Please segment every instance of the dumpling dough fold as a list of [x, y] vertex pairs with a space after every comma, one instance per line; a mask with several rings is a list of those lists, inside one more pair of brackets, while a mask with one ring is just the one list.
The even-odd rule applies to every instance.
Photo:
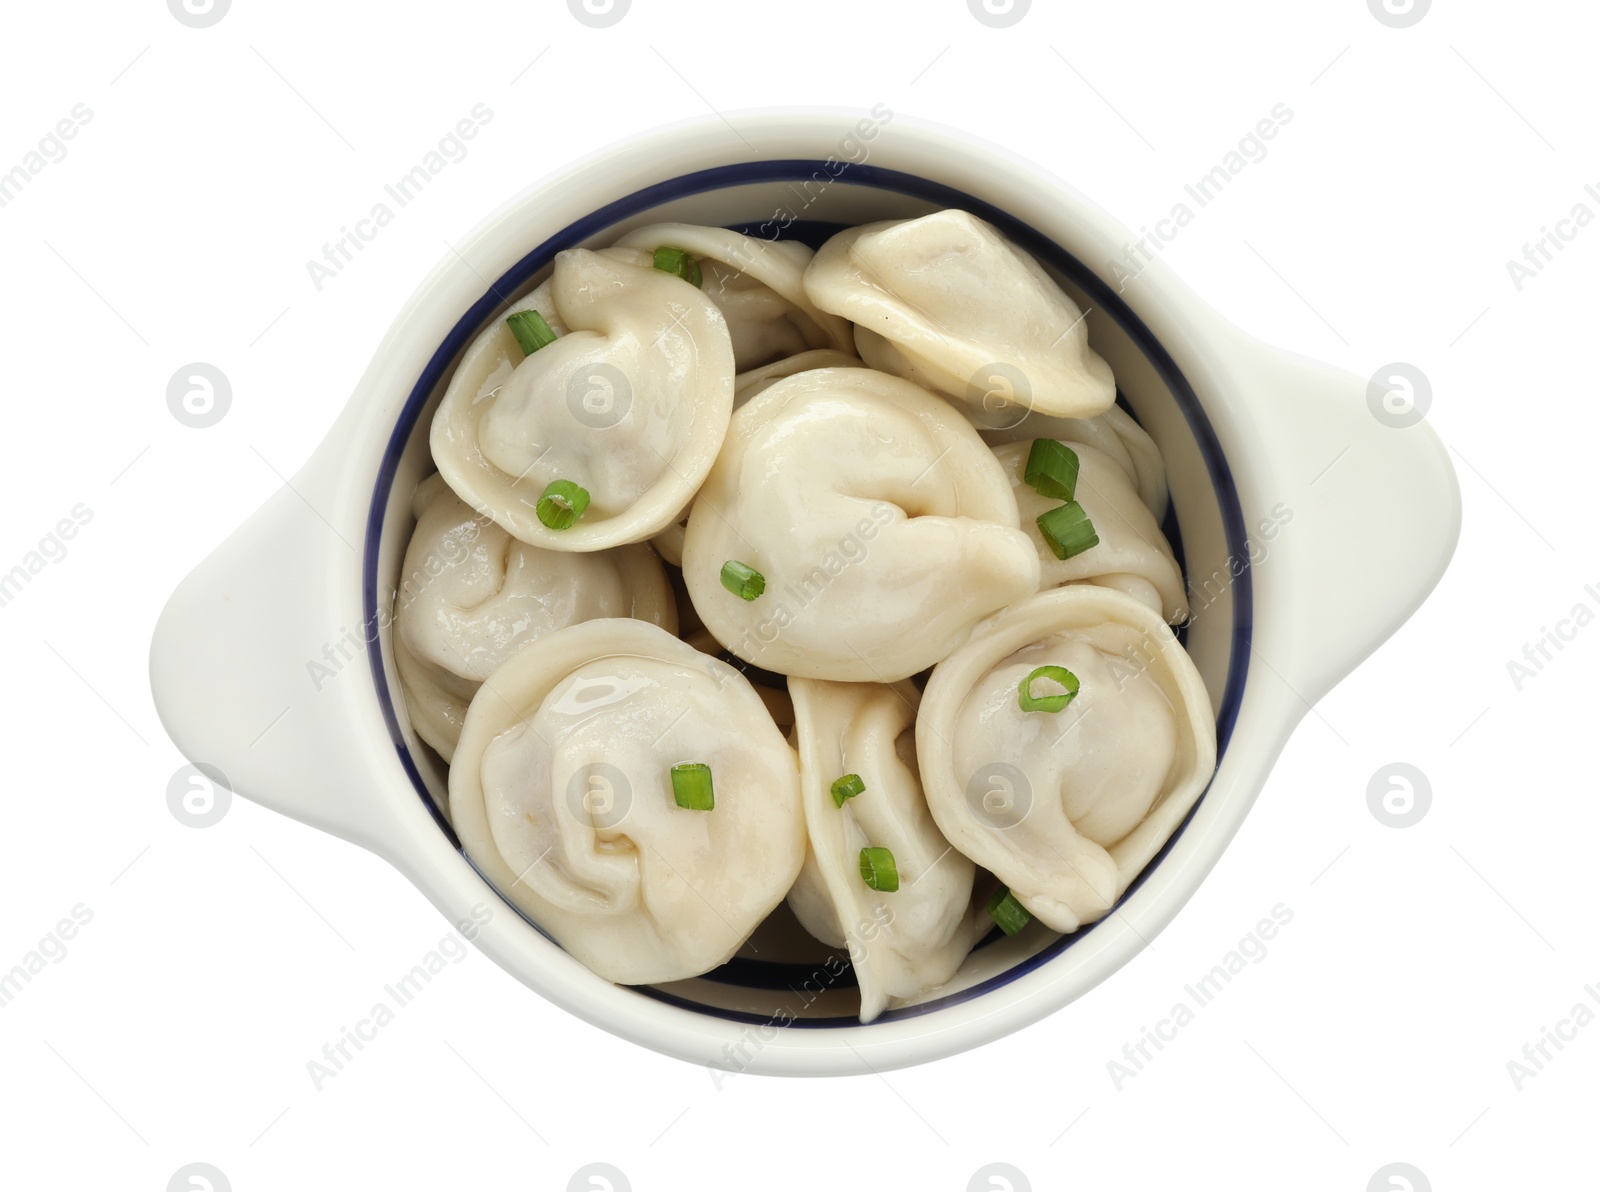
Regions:
[[995, 428], [979, 425], [981, 437], [994, 446], [1042, 437], [1087, 444], [1110, 456], [1123, 470], [1136, 488], [1142, 501], [1159, 523], [1166, 513], [1169, 496], [1165, 464], [1156, 445], [1148, 433], [1120, 406], [1113, 405], [1103, 413], [1089, 419], [1054, 418], [1038, 414], [1028, 414], [1019, 421]]
[[1108, 455], [1081, 443], [1066, 443], [1077, 455], [1081, 466], [1074, 496], [1092, 522], [1100, 542], [1067, 560], [1058, 560], [1046, 544], [1035, 519], [1062, 503], [1057, 499], [1041, 495], [1025, 482], [1024, 475], [1032, 442], [1009, 443], [994, 450], [1011, 481], [1019, 509], [1020, 527], [1034, 543], [1041, 560], [1041, 589], [1084, 582], [1117, 589], [1138, 597], [1172, 624], [1182, 624], [1188, 617], [1184, 579], [1165, 536], [1124, 472]]
[[[970, 904], [975, 868], [944, 839], [929, 812], [917, 774], [914, 731], [919, 694], [914, 684], [843, 684], [797, 679], [791, 680], [808, 842], [806, 860], [787, 901], [802, 925], [825, 944], [848, 949], [861, 994], [860, 1021], [871, 1022], [888, 1006], [933, 990], [953, 977], [976, 940]], [[888, 847], [896, 861], [900, 887], [894, 892], [873, 891], [861, 877], [859, 857], [863, 847]], [[834, 781], [850, 773], [860, 776], [863, 792], [836, 806], [830, 791]]]
[[[1116, 399], [1111, 367], [1089, 346], [1086, 315], [1033, 258], [1013, 245], [989, 224], [966, 212], [951, 209], [914, 219], [870, 224], [843, 231], [824, 244], [805, 273], [806, 290], [817, 307], [855, 322], [857, 351], [871, 367], [908, 378], [949, 397], [995, 414], [997, 406], [1084, 419], [1104, 412]], [[1003, 389], [993, 387], [996, 374], [1004, 379]]]
[[[865, 367], [861, 361], [850, 353], [826, 348], [802, 352], [737, 374], [735, 378], [734, 409], [739, 408], [778, 381], [801, 372], [819, 368], [842, 367]], [[661, 557], [674, 566], [681, 567], [684, 535], [687, 523], [687, 510], [684, 517], [664, 530], [650, 541]]]
[[412, 725], [420, 737], [448, 762], [452, 758], [468, 704], [482, 682], [507, 659], [547, 633], [584, 620], [633, 616], [676, 632], [676, 604], [660, 562], [646, 545], [638, 544], [585, 554], [546, 551], [519, 541], [461, 501], [436, 473], [419, 484], [412, 501], [417, 523], [408, 547], [395, 604], [395, 656]]
[[[706, 628], [733, 653], [755, 665], [787, 675], [843, 681], [897, 682], [927, 668], [955, 648], [981, 618], [1037, 589], [1040, 560], [1017, 521], [1016, 502], [1001, 466], [968, 423], [947, 403], [904, 380], [859, 367], [802, 372], [772, 385], [735, 413], [725, 447], [691, 510], [682, 553], [685, 583]], [[721, 571], [732, 560], [762, 574], [765, 592], [750, 602], [722, 587]]]
[[[1003, 881], [1026, 909], [1055, 931], [1071, 932], [1104, 916], [1171, 835], [1206, 788], [1217, 764], [1215, 726], [1207, 691], [1192, 661], [1159, 615], [1124, 593], [1087, 586], [1071, 586], [1042, 593], [1005, 610], [977, 627], [968, 643], [935, 668], [925, 690], [916, 734], [920, 774], [937, 825], [956, 848]], [[1018, 686], [1036, 667], [1062, 666], [1079, 679], [1079, 693], [1060, 712], [1022, 711]], [[1035, 695], [1060, 691], [1046, 680], [1036, 680]]]
[[[722, 444], [732, 403], [733, 358], [727, 325], [716, 305], [695, 286], [651, 266], [647, 255], [628, 248], [598, 252], [576, 249], [558, 253], [547, 292], [535, 291], [514, 310], [549, 304], [566, 333], [527, 357], [501, 317], [469, 346], [436, 413], [429, 438], [435, 464], [457, 494], [520, 540], [552, 550], [589, 551], [647, 539], [674, 521], [691, 500]], [[568, 480], [588, 490], [591, 504], [576, 524], [560, 531], [546, 527], [535, 514], [538, 501], [551, 481]]]
[[[749, 683], [735, 669], [641, 620], [595, 620], [560, 630], [508, 661], [487, 680], [469, 707], [449, 779], [452, 822], [468, 855], [498, 890], [583, 964], [606, 979], [623, 984], [670, 982], [705, 972], [727, 961], [791, 887], [804, 858], [805, 834], [794, 754]], [[714, 805], [709, 811], [686, 808], [676, 803], [669, 771], [682, 763], [704, 763], [711, 769]]]
[[724, 228], [664, 222], [635, 229], [618, 239], [617, 246], [651, 253], [664, 245], [684, 250], [696, 258], [702, 270], [702, 290], [721, 311], [729, 327], [736, 369], [741, 372], [812, 349], [851, 350], [851, 328], [845, 320], [817, 309], [806, 294], [802, 277], [814, 254], [810, 248], [801, 242], [759, 239]]
[[832, 349], [817, 349], [782, 358], [769, 364], [739, 373], [735, 379], [735, 408], [741, 406], [779, 380], [813, 369], [839, 367], [865, 367], [863, 362], [851, 353]]

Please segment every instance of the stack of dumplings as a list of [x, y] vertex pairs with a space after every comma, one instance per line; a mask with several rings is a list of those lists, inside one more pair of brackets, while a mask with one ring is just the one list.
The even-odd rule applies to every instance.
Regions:
[[[1201, 796], [1217, 763], [1214, 718], [1202, 680], [1170, 628], [1188, 618], [1185, 579], [1160, 527], [1168, 498], [1156, 445], [1116, 401], [1112, 370], [1090, 346], [1084, 313], [1037, 262], [976, 216], [953, 210], [841, 231], [819, 249], [678, 222], [634, 228], [609, 247], [560, 252], [548, 277], [476, 338], [457, 367], [430, 427], [435, 473], [418, 486], [403, 586], [394, 599], [394, 653], [412, 727], [449, 765], [447, 814], [467, 854], [498, 890], [574, 957], [609, 982], [647, 985], [699, 976], [729, 961], [781, 902], [819, 942], [849, 954], [864, 1022], [938, 991], [987, 935], [1075, 931], [1107, 914]], [[997, 408], [990, 376], [1024, 379]]]

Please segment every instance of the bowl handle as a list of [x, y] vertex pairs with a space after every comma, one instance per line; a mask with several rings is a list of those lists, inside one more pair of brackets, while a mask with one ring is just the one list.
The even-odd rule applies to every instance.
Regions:
[[1414, 613], [1444, 574], [1459, 536], [1461, 508], [1457, 479], [1444, 445], [1426, 420], [1385, 406], [1382, 383], [1239, 336], [1231, 382], [1244, 407], [1235, 432], [1250, 438], [1249, 457], [1263, 462], [1241, 488], [1253, 543], [1258, 538], [1261, 516], [1293, 514], [1277, 533], [1268, 556], [1255, 566], [1254, 652], [1273, 678], [1290, 689], [1296, 718], [1397, 630]]
[[388, 736], [379, 720], [366, 648], [361, 632], [359, 530], [346, 518], [326, 519], [319, 510], [337, 506], [332, 494], [317, 489], [317, 479], [331, 471], [311, 465], [265, 504], [180, 583], [156, 622], [149, 667], [155, 704], [167, 732], [190, 761], [219, 768], [231, 789], [249, 799], [387, 855], [383, 834], [395, 825], [378, 798], [384, 777], [395, 765], [395, 753], [379, 756]]

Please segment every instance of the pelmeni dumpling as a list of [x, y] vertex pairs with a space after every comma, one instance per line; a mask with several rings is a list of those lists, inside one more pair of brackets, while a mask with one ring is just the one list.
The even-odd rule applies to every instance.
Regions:
[[[672, 981], [703, 973], [725, 962], [786, 894], [804, 861], [805, 833], [794, 754], [749, 684], [737, 671], [650, 624], [634, 620], [595, 620], [554, 632], [498, 669], [470, 705], [449, 778], [451, 820], [469, 857], [497, 889], [582, 963], [608, 980], [628, 985]], [[712, 807], [699, 811], [676, 801], [672, 768], [697, 763], [710, 769]]]
[[[579, 249], [557, 254], [547, 300], [568, 332], [526, 358], [503, 318], [495, 320], [467, 350], [433, 420], [430, 442], [435, 463], [455, 492], [521, 540], [556, 551], [589, 551], [647, 539], [677, 519], [694, 494], [721, 446], [732, 404], [733, 358], [727, 325], [715, 304], [693, 285], [650, 265], [648, 257], [631, 249], [595, 253]], [[583, 487], [591, 502], [576, 524], [560, 530], [545, 526], [535, 511], [548, 485], [560, 479]]]
[[1147, 432], [1120, 406], [1113, 405], [1103, 413], [1089, 419], [1070, 419], [1031, 414], [1001, 427], [978, 426], [982, 437], [993, 446], [1045, 437], [1092, 446], [1114, 460], [1134, 484], [1142, 501], [1158, 521], [1165, 516], [1169, 498], [1166, 469], [1158, 448]]
[[482, 682], [507, 659], [551, 631], [579, 622], [598, 618], [637, 617], [676, 632], [677, 616], [674, 598], [658, 558], [643, 544], [584, 554], [546, 551], [516, 540], [487, 518], [476, 514], [435, 474], [418, 486], [412, 502], [417, 525], [406, 551], [401, 585], [395, 599], [395, 656], [413, 728], [447, 761], [452, 758], [467, 706]]
[[[796, 714], [795, 740], [800, 754], [801, 789], [809, 840], [806, 859], [787, 901], [804, 928], [824, 943], [848, 949], [861, 994], [860, 1021], [872, 1022], [889, 1004], [917, 997], [951, 979], [977, 939], [971, 901], [975, 867], [945, 840], [929, 812], [917, 774], [914, 731], [919, 693], [913, 684], [843, 684], [795, 678], [790, 687]], [[898, 872], [898, 888], [891, 892], [873, 889], [862, 876], [860, 854], [867, 847], [889, 849]], [[830, 791], [836, 780], [852, 775], [861, 779], [862, 791], [838, 804]]]
[[1080, 467], [1074, 496], [1093, 524], [1099, 543], [1066, 560], [1058, 560], [1047, 545], [1036, 523], [1037, 517], [1062, 504], [1061, 500], [1041, 495], [1025, 482], [1024, 475], [1032, 444], [1020, 441], [993, 449], [1011, 481], [1019, 509], [1021, 527], [1033, 541], [1041, 559], [1041, 589], [1074, 582], [1087, 582], [1133, 594], [1173, 625], [1188, 619], [1184, 577], [1159, 526], [1132, 486], [1127, 474], [1107, 455], [1082, 443], [1066, 443], [1078, 457]]
[[696, 258], [702, 271], [702, 289], [722, 312], [730, 330], [736, 368], [740, 372], [812, 349], [850, 350], [853, 336], [847, 321], [817, 309], [806, 294], [802, 278], [814, 252], [800, 242], [757, 239], [723, 228], [665, 222], [633, 230], [618, 240], [616, 245], [652, 253], [661, 246], [682, 249]]
[[684, 535], [686, 531], [688, 517], [687, 510], [683, 515], [650, 540], [651, 544], [662, 559], [673, 566], [681, 568]]
[[682, 640], [701, 652], [731, 664], [750, 681], [753, 689], [766, 707], [775, 724], [786, 737], [794, 725], [795, 715], [793, 701], [782, 679], [750, 667], [725, 650], [704, 627], [683, 635]]
[[1052, 415], [1085, 418], [1104, 412], [1116, 399], [1111, 367], [1089, 346], [1085, 314], [1040, 265], [983, 221], [961, 210], [946, 210], [915, 219], [871, 224], [843, 231], [824, 244], [805, 273], [806, 290], [817, 307], [856, 322], [856, 350], [871, 367], [902, 376], [959, 401], [982, 405], [993, 398], [991, 375], [997, 367], [1010, 378], [1014, 405]]
[[737, 408], [779, 380], [811, 369], [839, 367], [865, 367], [864, 363], [850, 353], [832, 349], [816, 349], [780, 359], [769, 364], [740, 373], [735, 378], [734, 404]]
[[[1028, 911], [1056, 931], [1071, 932], [1104, 916], [1178, 826], [1208, 784], [1216, 764], [1215, 726], [1207, 692], [1195, 666], [1159, 615], [1126, 594], [1089, 586], [1071, 586], [1036, 595], [978, 625], [970, 641], [935, 668], [925, 690], [916, 734], [920, 771], [930, 808], [942, 832], [958, 850], [997, 876]], [[1022, 684], [1035, 697], [1061, 696], [1064, 688], [1046, 675], [1030, 679], [1040, 667], [1063, 668], [1077, 679], [1078, 692], [1061, 710], [1023, 710]]]
[[[735, 412], [725, 446], [692, 509], [682, 552], [687, 589], [708, 630], [734, 654], [760, 667], [788, 675], [836, 680], [892, 682], [915, 674], [947, 655], [983, 617], [1038, 588], [1039, 556], [1018, 525], [1015, 499], [999, 462], [957, 410], [911, 383], [866, 368], [809, 370], [776, 383]], [[749, 601], [723, 586], [724, 565], [730, 563], [760, 573], [764, 591]]]

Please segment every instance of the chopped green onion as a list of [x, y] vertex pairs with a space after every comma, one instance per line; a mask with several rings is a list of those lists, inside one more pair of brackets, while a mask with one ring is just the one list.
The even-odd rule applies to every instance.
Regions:
[[1079, 503], [1072, 501], [1040, 515], [1036, 520], [1040, 533], [1054, 555], [1061, 560], [1067, 560], [1097, 545], [1099, 539], [1092, 523]]
[[1008, 888], [1002, 886], [989, 898], [986, 908], [988, 913], [1007, 936], [1015, 936], [1032, 920], [1031, 914], [1017, 900]]
[[544, 491], [536, 506], [536, 514], [543, 525], [553, 530], [566, 530], [576, 523], [590, 504], [590, 495], [584, 488], [570, 481], [558, 479], [550, 483]]
[[[1060, 666], [1046, 665], [1037, 668], [1027, 675], [1019, 685], [1019, 703], [1023, 712], [1035, 712], [1060, 713], [1080, 691], [1079, 679], [1071, 672]], [[1033, 695], [1032, 685], [1039, 679], [1047, 679], [1060, 685], [1065, 690], [1062, 695]]]
[[512, 331], [525, 355], [531, 355], [539, 349], [552, 343], [558, 338], [541, 314], [536, 310], [531, 309], [518, 312], [507, 317], [506, 322]]
[[1073, 449], [1053, 439], [1034, 439], [1025, 467], [1024, 481], [1041, 495], [1067, 502], [1073, 501], [1080, 468], [1080, 459]]
[[697, 260], [684, 249], [668, 246], [661, 246], [656, 249], [653, 256], [653, 268], [675, 275], [699, 288], [703, 281], [701, 269]]
[[891, 851], [883, 847], [863, 847], [860, 852], [859, 864], [861, 876], [868, 887], [879, 892], [896, 892], [899, 887], [899, 876], [895, 860]]
[[723, 564], [720, 575], [722, 585], [729, 591], [746, 601], [753, 601], [763, 594], [765, 587], [765, 579], [761, 573], [741, 562], [730, 559]]
[[862, 793], [865, 789], [864, 783], [860, 776], [852, 773], [843, 776], [835, 780], [830, 787], [830, 794], [836, 806], [842, 808], [845, 801]]
[[672, 766], [670, 776], [675, 802], [681, 808], [702, 811], [712, 810], [714, 806], [714, 797], [712, 775], [709, 765], [702, 763], [686, 763]]

